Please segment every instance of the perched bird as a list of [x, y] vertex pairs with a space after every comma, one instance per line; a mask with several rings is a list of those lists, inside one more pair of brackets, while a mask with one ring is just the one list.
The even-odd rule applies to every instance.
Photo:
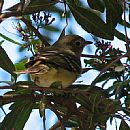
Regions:
[[19, 72], [21, 73], [25, 73], [30, 74], [31, 78], [36, 84], [37, 85], [41, 87], [49, 87], [54, 83], [58, 82], [60, 83], [62, 88], [65, 88], [72, 84], [80, 75], [82, 71], [80, 59], [83, 48], [87, 45], [92, 43], [90, 41], [86, 41], [81, 37], [77, 35], [67, 35], [62, 37], [51, 46], [45, 47], [40, 54], [37, 54], [29, 59], [31, 60], [25, 64], [26, 70], [24, 71]]

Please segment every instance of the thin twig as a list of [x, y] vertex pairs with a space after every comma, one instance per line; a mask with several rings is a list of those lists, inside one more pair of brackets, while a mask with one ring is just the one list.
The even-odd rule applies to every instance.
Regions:
[[45, 36], [42, 36], [38, 30], [33, 26], [32, 27], [32, 23], [23, 17], [21, 19], [26, 25], [26, 26], [34, 32], [37, 37], [38, 35], [38, 37], [43, 43], [44, 44], [47, 46], [49, 46], [50, 45], [44, 37]]
[[56, 129], [61, 128], [61, 130], [65, 130], [65, 128], [62, 121], [63, 119], [65, 123], [70, 117], [70, 114], [67, 114], [62, 120], [58, 120], [49, 130], [58, 130]]
[[43, 126], [44, 130], [46, 130], [46, 122], [45, 124], [46, 118], [45, 110], [44, 108], [44, 112], [43, 121]]
[[[125, 0], [123, 2], [124, 17], [124, 22], [126, 23], [126, 13], [125, 12], [126, 8], [126, 4]], [[126, 25], [125, 23], [124, 25], [125, 35], [126, 43], [128, 43], [128, 38]]]
[[130, 121], [130, 117], [129, 119], [128, 115], [124, 115], [118, 112], [117, 113], [116, 115], [115, 113], [115, 117], [118, 116], [119, 116], [123, 119], [122, 120]]
[[4, 2], [4, 0], [1, 0], [0, 3], [0, 14], [1, 14]]
[[122, 58], [127, 56], [127, 54], [122, 55], [120, 56], [110, 63], [103, 69], [101, 71], [99, 74], [94, 80], [91, 84], [91, 86], [95, 86], [95, 85], [97, 81], [104, 72], [110, 68], [113, 64], [114, 63], [118, 61]]
[[64, 2], [65, 14], [66, 26], [65, 27], [69, 26], [68, 25], [67, 12], [67, 10], [66, 1], [64, 0]]
[[126, 23], [127, 23], [126, 18], [126, 1], [124, 0], [123, 3], [124, 17], [124, 21], [125, 25], [124, 23], [125, 36], [126, 45], [126, 49], [128, 53], [128, 57], [130, 58], [130, 52], [129, 54], [130, 50], [130, 46], [128, 45], [130, 45], [130, 41], [128, 37]]
[[[82, 54], [81, 57], [94, 58], [100, 58], [102, 56], [96, 55], [84, 54]], [[116, 57], [114, 56], [104, 56], [105, 59], [109, 58], [107, 59], [113, 58], [114, 59], [122, 55], [117, 55]], [[126, 57], [125, 55], [124, 57]]]
[[49, 130], [55, 130], [61, 126], [61, 121], [60, 120], [54, 124]]
[[7, 115], [2, 105], [0, 108], [1, 108], [5, 116]]
[[63, 36], [65, 36], [66, 35], [65, 30], [66, 32], [66, 28], [68, 25], [67, 12], [66, 1], [65, 0], [63, 1], [64, 5], [64, 12], [65, 16], [66, 24], [63, 29], [60, 35], [59, 39]]

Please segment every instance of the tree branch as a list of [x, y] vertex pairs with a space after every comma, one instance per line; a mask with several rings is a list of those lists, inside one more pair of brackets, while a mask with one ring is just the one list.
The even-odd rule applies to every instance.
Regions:
[[6, 12], [0, 15], [0, 23], [5, 19], [13, 16], [17, 17], [18, 16], [22, 16], [22, 12], [20, 11], [13, 11], [11, 12]]
[[61, 121], [59, 119], [58, 122], [57, 122], [48, 130], [54, 130], [58, 129], [61, 125]]
[[[72, 85], [73, 88], [59, 89], [61, 88], [56, 89], [58, 88], [43, 87], [36, 86], [36, 88], [34, 85], [34, 87], [27, 85], [21, 85], [7, 86], [0, 86], [0, 89], [8, 89], [17, 90], [18, 88], [21, 89], [25, 89], [35, 91], [42, 91], [48, 93], [56, 93], [71, 94], [80, 94], [78, 93], [85, 95], [90, 95], [90, 90], [88, 89], [87, 88], [91, 86], [90, 85], [84, 85], [80, 84], [82, 85]], [[2, 98], [1, 96], [1, 99], [6, 100], [8, 99], [8, 96], [11, 98], [11, 96], [8, 95], [3, 95], [6, 97]], [[82, 91], [82, 89], [78, 89], [80, 86], [81, 88], [86, 86], [86, 88], [87, 89], [83, 89]], [[14, 100], [15, 98], [15, 96], [12, 97]], [[18, 97], [21, 98], [21, 97], [22, 96]], [[17, 94], [16, 96], [18, 96]], [[27, 96], [28, 98], [28, 95]]]
[[39, 99], [43, 98], [44, 94], [35, 95], [33, 94], [23, 94], [15, 95], [17, 94], [12, 95], [14, 94], [8, 94], [10, 95], [6, 95], [0, 96], [0, 102], [7, 101], [12, 102], [22, 100], [35, 100], [33, 99], [37, 100], [41, 100]]
[[[102, 56], [100, 55], [92, 55], [86, 54], [82, 54], [81, 57], [96, 58], [100, 58]], [[116, 57], [114, 56], [103, 56], [106, 58], [112, 58], [116, 59], [118, 57], [123, 56], [121, 57], [126, 57], [128, 55], [117, 55]]]

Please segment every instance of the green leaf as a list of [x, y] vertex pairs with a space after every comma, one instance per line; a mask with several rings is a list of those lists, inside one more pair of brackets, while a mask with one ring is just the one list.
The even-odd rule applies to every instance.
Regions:
[[16, 71], [22, 70], [25, 70], [25, 64], [27, 61], [27, 59], [23, 59], [17, 63], [15, 63], [15, 66], [14, 64]]
[[25, 10], [25, 13], [32, 13], [41, 11], [46, 10], [47, 10], [53, 5], [57, 3], [55, 1], [41, 0], [36, 0], [38, 1], [35, 0], [34, 1], [33, 0]]
[[98, 83], [106, 80], [115, 78], [115, 74], [114, 76], [113, 72], [107, 72], [109, 73], [105, 73], [100, 76], [96, 82], [98, 82]]
[[114, 36], [114, 30], [118, 22], [120, 22], [122, 18], [123, 9], [122, 6], [122, 2], [121, 4], [119, 0], [117, 3], [117, 0], [104, 0], [104, 1], [106, 8], [106, 24], [108, 28], [109, 30], [110, 28], [111, 34], [112, 32]]
[[[125, 98], [125, 105], [126, 105], [126, 107], [129, 109], [129, 114], [130, 114], [129, 104], [130, 105], [130, 94], [128, 94], [128, 96], [126, 96], [126, 98]], [[130, 86], [127, 86], [130, 87]], [[129, 116], [130, 116], [130, 115]]]
[[0, 67], [9, 73], [16, 79], [16, 75], [15, 72], [14, 74], [15, 68], [12, 62], [5, 51], [2, 47], [1, 45], [0, 47]]
[[77, 6], [74, 4], [69, 4], [72, 3], [70, 0], [67, 0], [70, 2], [67, 2], [68, 5], [72, 13], [79, 25], [81, 25], [82, 28], [87, 31], [87, 32], [92, 33], [92, 34], [102, 38], [112, 40], [114, 39], [114, 35], [112, 35], [112, 33], [109, 28], [108, 28], [103, 20], [92, 10], [88, 8], [84, 8]]
[[99, 87], [95, 86], [92, 87], [91, 85], [78, 84], [74, 84], [70, 86], [69, 89], [77, 89], [86, 91], [86, 95], [88, 93], [94, 93], [92, 94], [100, 96], [101, 95], [103, 97], [108, 97], [108, 93], [105, 91], [103, 91], [105, 90]]
[[104, 2], [101, 0], [87, 0], [88, 4], [91, 8], [99, 11], [103, 13], [105, 9]]
[[122, 20], [118, 23], [120, 24], [124, 27], [125, 26], [129, 28], [130, 28], [130, 23], [124, 20]]
[[1, 46], [4, 41], [3, 39], [1, 42], [0, 40], [0, 44]]
[[115, 29], [114, 34], [118, 39], [124, 41], [125, 43], [126, 39], [126, 36], [122, 33]]
[[[23, 12], [23, 14], [27, 14], [25, 15], [35, 13], [40, 11], [44, 11], [50, 9], [51, 6], [57, 3], [58, 2], [53, 1], [43, 0], [31, 0], [30, 4], [27, 6]], [[20, 6], [21, 3], [19, 3], [15, 5], [7, 9], [7, 10], [12, 11], [17, 11]]]
[[0, 36], [6, 40], [12, 43], [22, 46], [23, 45], [19, 43], [8, 37], [0, 33]]
[[[130, 110], [129, 110], [129, 106], [128, 106], [128, 108], [122, 108], [122, 111], [128, 116], [130, 117]], [[129, 104], [128, 104], [129, 105]]]
[[[67, 3], [72, 13], [79, 25], [81, 25], [82, 28], [90, 33], [91, 33], [96, 36], [106, 39], [113, 40], [114, 38], [114, 31], [117, 24], [118, 23], [121, 21], [122, 13], [123, 13], [122, 4], [119, 0], [117, 3], [117, 0], [104, 0], [105, 5], [106, 9], [106, 23], [95, 13], [95, 9], [93, 10], [89, 8], [84, 8], [80, 6], [75, 4], [75, 2], [71, 0], [67, 0]], [[94, 2], [90, 1], [89, 1], [94, 7], [92, 8], [96, 8], [95, 6], [99, 4], [97, 4], [93, 5], [92, 3]]]
[[45, 29], [53, 32], [59, 32], [61, 30], [59, 29], [58, 28], [58, 27], [50, 25], [49, 26], [45, 26]]
[[29, 117], [31, 112], [34, 105], [35, 104], [30, 101], [24, 100], [26, 101], [21, 101], [15, 102], [15, 103], [11, 105], [10, 109], [13, 110], [8, 114], [7, 114], [2, 123], [2, 127], [1, 125], [0, 128], [2, 130], [13, 130], [11, 129], [18, 130], [23, 130], [25, 124]]
[[76, 102], [80, 104], [80, 105], [84, 107], [91, 113], [92, 113], [92, 101], [91, 103], [89, 99], [87, 99], [87, 97], [79, 94], [79, 95], [76, 96]]
[[126, 122], [122, 120], [121, 123], [119, 130], [130, 130], [130, 128]]
[[69, 128], [74, 127], [78, 127], [78, 121], [74, 121], [76, 120], [75, 116], [74, 118], [69, 120], [66, 122], [65, 121], [65, 126], [67, 127], [71, 127]]

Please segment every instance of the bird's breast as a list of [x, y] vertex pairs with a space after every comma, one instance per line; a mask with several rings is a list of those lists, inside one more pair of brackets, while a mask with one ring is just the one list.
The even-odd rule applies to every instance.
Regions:
[[64, 88], [68, 87], [70, 85], [77, 79], [78, 75], [77, 76], [76, 72], [71, 72], [65, 69], [61, 68], [60, 67], [56, 69], [56, 68], [51, 67], [47, 72], [42, 74], [43, 73], [31, 74], [32, 81], [33, 79], [34, 81], [38, 86], [43, 87], [50, 87], [53, 83], [58, 82], [62, 83], [61, 84], [61, 87]]

